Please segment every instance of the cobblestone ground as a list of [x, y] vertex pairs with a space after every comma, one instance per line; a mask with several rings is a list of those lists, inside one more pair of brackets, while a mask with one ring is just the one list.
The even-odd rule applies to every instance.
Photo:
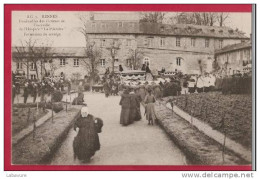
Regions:
[[[121, 109], [119, 105], [120, 96], [111, 96], [106, 99], [103, 93], [85, 93], [85, 100], [88, 104], [90, 113], [103, 119], [104, 123], [103, 132], [99, 134], [101, 146], [100, 152], [98, 150], [88, 165], [186, 165], [186, 159], [184, 155], [180, 150], [169, 138], [159, 126], [152, 126], [148, 125], [144, 115], [144, 110], [141, 111], [143, 119], [127, 127], [122, 127], [119, 123], [120, 113]], [[72, 146], [73, 140], [76, 135], [76, 131], [71, 130], [60, 148], [56, 153], [51, 163], [53, 165], [85, 165], [78, 160], [74, 160]]]

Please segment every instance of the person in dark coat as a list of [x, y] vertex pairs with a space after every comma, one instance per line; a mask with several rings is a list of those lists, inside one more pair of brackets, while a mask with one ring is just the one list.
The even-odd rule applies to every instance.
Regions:
[[83, 106], [81, 110], [81, 115], [76, 121], [74, 125], [75, 132], [78, 127], [79, 129], [77, 136], [74, 139], [73, 144], [74, 158], [78, 158], [78, 159], [83, 161], [84, 162], [89, 162], [92, 156], [94, 156], [95, 152], [99, 150], [100, 150], [100, 143], [99, 139], [98, 132], [100, 132], [103, 125], [103, 121], [101, 119], [102, 123], [102, 126], [100, 124], [99, 126], [100, 120], [95, 119], [94, 116], [93, 116], [89, 114], [87, 106]]
[[151, 71], [149, 67], [149, 63], [148, 65], [147, 63], [146, 70], [145, 69], [146, 73], [151, 73]]
[[12, 88], [12, 103], [14, 103], [15, 95], [16, 97], [16, 87], [13, 83]]
[[38, 91], [37, 93], [38, 89], [37, 83], [33, 82], [32, 85], [32, 89], [31, 93], [33, 98], [33, 103], [37, 102], [36, 101], [37, 95]]
[[73, 103], [72, 101], [72, 105], [83, 105], [84, 103], [84, 94], [82, 93], [80, 93], [78, 97], [74, 98]]
[[143, 64], [141, 69], [142, 71], [146, 71], [146, 66], [147, 65]]
[[122, 72], [123, 70], [123, 69], [122, 65], [119, 65], [119, 71]]
[[26, 104], [27, 103], [27, 99], [29, 94], [29, 85], [27, 81], [25, 84], [24, 91], [24, 95], [23, 93], [24, 99], [24, 103]]
[[106, 80], [103, 86], [104, 91], [105, 93], [105, 97], [108, 97], [110, 93], [111, 88], [110, 85], [109, 80]]
[[121, 99], [119, 105], [121, 105], [120, 123], [121, 124], [124, 126], [126, 126], [130, 124], [130, 109], [131, 101], [129, 93], [129, 90], [127, 89], [126, 88], [121, 96]]
[[141, 120], [142, 116], [141, 118], [141, 110], [140, 110], [142, 99], [141, 95], [139, 93], [139, 89], [137, 88], [134, 90], [135, 94], [136, 106], [137, 110], [136, 108], [137, 111], [136, 112], [135, 121], [137, 121]]
[[130, 93], [130, 113], [129, 117], [130, 123], [134, 122], [135, 121], [139, 121], [141, 118], [140, 105], [141, 97], [139, 98], [137, 94], [133, 91], [135, 90], [133, 88]]

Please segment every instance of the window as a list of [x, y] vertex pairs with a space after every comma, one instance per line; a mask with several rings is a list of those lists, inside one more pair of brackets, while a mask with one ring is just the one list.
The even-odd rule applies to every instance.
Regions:
[[164, 47], [165, 45], [165, 38], [160, 38], [160, 47]]
[[105, 67], [105, 59], [100, 59], [100, 63], [102, 67]]
[[181, 66], [181, 62], [182, 58], [178, 57], [176, 59], [176, 64], [177, 66]]
[[60, 66], [65, 66], [65, 59], [60, 59]]
[[143, 61], [143, 62], [146, 66], [150, 66], [150, 59], [147, 57], [145, 57]]
[[209, 39], [205, 39], [205, 47], [209, 47]]
[[223, 39], [219, 40], [219, 47], [220, 49], [223, 48], [223, 40], [221, 40]]
[[118, 27], [121, 28], [123, 27], [123, 23], [122, 22], [118, 22]]
[[17, 68], [17, 70], [24, 68], [23, 67], [22, 63], [21, 62], [17, 62], [16, 64]]
[[148, 47], [153, 47], [153, 39], [154, 38], [151, 37], [147, 38], [148, 45], [147, 43]]
[[195, 38], [191, 38], [191, 46], [194, 47], [195, 47], [196, 39]]
[[127, 39], [126, 44], [126, 46], [131, 46], [131, 40]]
[[32, 62], [30, 68], [31, 66], [31, 70], [36, 70], [36, 67], [34, 62]]
[[92, 28], [95, 28], [96, 26], [96, 24], [94, 23], [92, 23]]
[[102, 40], [101, 41], [101, 46], [104, 47], [106, 43], [106, 40], [104, 39]]
[[114, 59], [114, 62], [118, 62], [119, 60], [118, 59]]
[[178, 36], [176, 39], [176, 46], [179, 47], [181, 46], [180, 39]]
[[79, 65], [79, 59], [74, 59], [74, 67], [78, 67]]
[[126, 59], [126, 63], [129, 68], [131, 65], [131, 59]]
[[35, 80], [36, 79], [36, 75], [34, 74], [32, 74], [30, 75], [32, 80]]

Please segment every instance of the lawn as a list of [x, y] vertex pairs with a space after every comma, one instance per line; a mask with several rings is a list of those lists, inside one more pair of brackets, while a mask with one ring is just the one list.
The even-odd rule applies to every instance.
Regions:
[[175, 104], [179, 107], [193, 116], [207, 123], [215, 129], [223, 133], [226, 133], [228, 137], [232, 139], [246, 147], [246, 148], [251, 149], [252, 143], [252, 96], [247, 94], [245, 95], [231, 94], [233, 95], [224, 95], [218, 92], [211, 92], [209, 93], [194, 94], [182, 95], [174, 98], [175, 100]]

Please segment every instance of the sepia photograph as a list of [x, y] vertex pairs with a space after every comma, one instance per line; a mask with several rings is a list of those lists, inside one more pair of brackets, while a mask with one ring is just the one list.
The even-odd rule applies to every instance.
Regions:
[[39, 165], [54, 166], [194, 166], [252, 166], [254, 162], [254, 125], [255, 121], [254, 110], [255, 53], [254, 49], [254, 12], [157, 11], [67, 11], [13, 10], [11, 14], [11, 100], [11, 132], [11, 166], [35, 166]]

